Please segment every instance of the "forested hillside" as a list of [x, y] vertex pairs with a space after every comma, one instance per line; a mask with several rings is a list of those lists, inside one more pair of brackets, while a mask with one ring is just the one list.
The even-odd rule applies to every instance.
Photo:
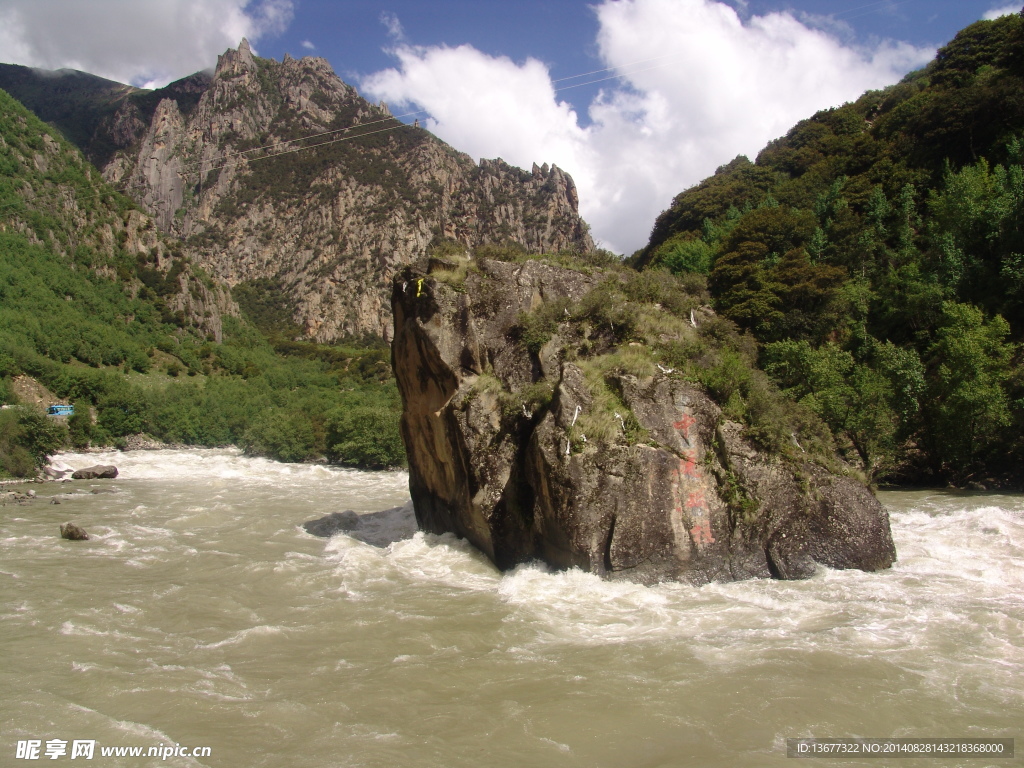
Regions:
[[[241, 316], [226, 287], [212, 280], [183, 256], [181, 244], [158, 233], [153, 221], [126, 198], [112, 190], [81, 154], [7, 94], [0, 90], [0, 404], [17, 406], [0, 412], [0, 475], [30, 475], [44, 458], [62, 445], [117, 444], [129, 435], [145, 432], [164, 440], [197, 445], [241, 444], [251, 451], [293, 461], [320, 457], [367, 466], [383, 466], [403, 461], [397, 433], [397, 398], [384, 349], [326, 347], [289, 341], [299, 331], [274, 320], [274, 301], [265, 298], [262, 307], [243, 301], [243, 312], [266, 330], [266, 336]], [[35, 409], [17, 403], [15, 380], [21, 376], [37, 380], [63, 402], [75, 403], [75, 414], [66, 424], [46, 419]]]
[[1024, 316], [1024, 17], [1013, 15], [968, 26], [926, 67], [886, 90], [867, 93], [855, 102], [816, 114], [765, 148], [753, 163], [741, 155], [704, 182], [680, 194], [656, 222], [648, 246], [633, 256], [635, 266], [706, 274], [715, 309], [755, 338], [760, 364], [789, 395], [807, 405], [826, 421], [845, 447], [876, 479], [985, 484], [1021, 480], [1024, 455], [1024, 371], [1021, 354]]

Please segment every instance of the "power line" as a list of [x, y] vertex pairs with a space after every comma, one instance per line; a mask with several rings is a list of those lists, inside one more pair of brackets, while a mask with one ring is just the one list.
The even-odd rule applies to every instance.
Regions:
[[639, 73], [661, 68], [662, 65], [655, 66], [622, 74], [610, 76], [590, 81], [564, 86], [554, 90], [557, 92], [573, 88], [586, 86], [605, 81], [610, 80], [625, 78]]
[[[425, 113], [426, 109], [391, 117], [301, 137], [272, 144], [231, 153], [217, 159], [205, 173], [218, 171], [228, 167], [241, 165], [241, 161], [232, 159], [241, 157], [251, 152], [264, 151], [269, 153], [261, 157], [245, 158], [247, 164], [308, 149], [312, 149], [389, 131], [408, 126], [400, 122], [397, 118]], [[270, 153], [271, 149], [286, 146], [300, 142], [383, 123], [394, 121], [398, 124], [372, 131], [364, 131], [353, 135], [339, 137], [332, 140]], [[117, 183], [105, 181], [107, 187], [123, 194], [133, 185], [130, 178]], [[204, 160], [198, 159], [187, 161], [179, 173], [187, 173], [191, 168], [201, 173]], [[75, 195], [76, 199], [87, 200], [101, 197], [110, 193], [108, 189], [89, 195]], [[56, 191], [49, 195], [37, 195], [33, 200], [59, 199], [65, 192]], [[5, 203], [1, 208], [18, 206], [19, 201]], [[26, 201], [22, 197], [21, 204]]]
[[829, 15], [835, 18], [843, 17], [858, 11], [869, 9], [863, 13], [854, 15], [850, 18], [857, 18], [861, 16], [868, 15], [877, 11], [887, 10], [889, 8], [911, 2], [911, 0], [877, 0], [876, 2], [872, 2], [865, 5], [858, 6]]
[[[299, 151], [327, 146], [344, 141], [398, 129], [406, 125], [399, 119], [428, 113], [426, 108], [361, 124], [331, 130], [251, 148], [228, 153], [216, 159], [206, 173], [222, 170], [233, 165], [237, 167], [241, 162], [229, 162], [235, 158], [244, 158], [249, 163]], [[633, 61], [624, 64], [551, 80], [552, 84], [617, 70], [621, 73], [579, 83], [574, 83], [553, 89], [557, 92], [623, 78], [660, 68], [663, 64], [629, 72], [620, 72], [625, 68], [654, 61], [673, 58], [678, 54], [668, 54]], [[830, 15], [834, 18], [843, 17], [854, 18], [872, 13], [884, 7], [902, 5], [913, 0], [878, 0]], [[380, 124], [395, 120], [399, 125], [299, 147], [291, 146], [297, 143]], [[201, 175], [204, 159], [199, 158], [184, 162], [181, 173], [187, 173], [192, 167]], [[123, 185], [107, 182], [110, 188], [123, 193], [132, 185], [130, 179], [124, 181]], [[94, 195], [76, 196], [83, 200], [102, 196], [108, 192], [99, 192]], [[0, 205], [0, 209], [15, 206], [17, 202]], [[257, 152], [267, 153], [259, 157], [246, 157]], [[272, 150], [283, 147], [292, 148], [277, 152]], [[62, 193], [54, 193], [54, 199]], [[202, 185], [202, 177], [198, 183]]]
[[[243, 157], [247, 164], [308, 149], [314, 149], [350, 140], [394, 130], [407, 126], [399, 119], [429, 113], [425, 108], [364, 123], [317, 133], [228, 153], [211, 161], [211, 167], [206, 169], [206, 174], [226, 168], [239, 166]], [[555, 79], [552, 83], [563, 82], [649, 62], [674, 57], [675, 53], [633, 61], [626, 64]], [[393, 121], [399, 124], [372, 131], [366, 131], [350, 136], [342, 136], [328, 141], [296, 147], [292, 146], [298, 143]], [[661, 64], [635, 71], [568, 85], [555, 89], [555, 92], [625, 77], [659, 68]], [[185, 161], [179, 173], [184, 174], [194, 170], [202, 176], [204, 159], [198, 158]], [[117, 183], [105, 182], [109, 189], [124, 194], [134, 185], [129, 177]], [[56, 191], [50, 195], [36, 195], [35, 201], [55, 200], [65, 193]], [[102, 197], [110, 192], [106, 190], [90, 195], [75, 195], [76, 199], [87, 200]], [[17, 206], [19, 202], [15, 201], [0, 205], [0, 209]], [[258, 157], [247, 157], [258, 152], [267, 153]], [[272, 151], [283, 147], [291, 148], [276, 152]], [[202, 177], [197, 183], [202, 184]]]
[[[310, 149], [321, 147], [345, 141], [390, 131], [403, 127], [409, 127], [400, 121], [398, 125], [348, 136], [339, 137], [331, 140], [311, 145], [294, 148], [246, 160], [250, 163]], [[296, 139], [292, 142], [302, 141], [336, 132], [332, 131]], [[225, 164], [211, 168], [207, 171], [219, 170], [232, 165], [232, 163]], [[282, 142], [274, 146], [280, 146], [289, 142]], [[241, 163], [233, 163], [238, 166]]]
[[610, 72], [632, 66], [666, 58], [674, 58], [679, 54], [667, 54], [665, 55], [638, 60], [615, 66], [576, 75], [554, 79], [550, 82], [555, 83], [601, 73]]
[[[428, 113], [426, 108], [365, 123], [318, 133], [229, 153], [214, 160], [207, 173], [231, 166], [230, 159], [245, 157], [249, 163], [276, 156], [325, 146], [343, 141], [397, 129], [404, 125], [399, 119]], [[877, 0], [829, 15], [834, 18], [856, 18], [899, 5], [903, 5], [913, 0]], [[274, 149], [339, 133], [346, 133], [355, 129], [384, 123], [394, 120], [400, 124], [382, 129], [274, 153]], [[603, 73], [619, 71], [635, 65], [674, 57], [678, 54], [668, 54], [633, 61], [629, 63], [550, 80], [557, 83]], [[575, 83], [555, 88], [556, 92], [622, 78], [659, 68], [664, 65], [659, 64], [651, 67], [612, 75], [580, 83]], [[194, 166], [201, 175], [203, 158], [184, 162], [183, 174]], [[132, 183], [127, 179], [122, 186], [107, 181], [108, 186], [116, 191], [125, 192]], [[96, 195], [76, 196], [88, 200], [108, 193], [99, 191]], [[16, 206], [17, 201], [0, 205], [0, 209]], [[248, 158], [247, 155], [259, 152], [268, 153], [260, 157]], [[36, 199], [47, 199], [47, 195], [39, 195]], [[51, 196], [55, 199], [62, 193], [55, 193]]]
[[400, 118], [426, 113], [428, 110], [418, 110], [369, 122], [309, 135], [293, 139], [278, 142], [274, 144], [251, 148], [246, 150], [242, 150], [225, 155], [220, 159], [227, 159], [231, 157], [244, 155], [252, 152], [265, 151], [269, 151], [277, 147], [289, 145], [294, 143], [337, 133], [349, 131], [356, 127], [364, 127], [378, 124], [386, 122], [390, 120], [400, 120]]

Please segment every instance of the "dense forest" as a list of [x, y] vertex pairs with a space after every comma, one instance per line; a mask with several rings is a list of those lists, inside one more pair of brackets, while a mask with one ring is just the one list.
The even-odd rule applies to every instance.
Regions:
[[741, 155], [698, 185], [679, 194], [654, 225], [649, 244], [630, 259], [636, 267], [706, 275], [714, 309], [751, 337], [759, 364], [788, 396], [810, 408], [829, 425], [846, 454], [876, 480], [984, 486], [1021, 480], [1024, 449], [1024, 193], [1024, 17], [1012, 15], [964, 28], [927, 67], [885, 90], [866, 93], [855, 102], [815, 114], [766, 147], [752, 163]]
[[[227, 294], [181, 255], [181, 244], [158, 235], [151, 223], [129, 200], [108, 187], [82, 155], [9, 96], [0, 91], [0, 404], [11, 407], [0, 410], [0, 475], [29, 476], [60, 446], [120, 445], [127, 436], [145, 432], [167, 442], [206, 446], [238, 444], [250, 452], [290, 461], [321, 459], [372, 468], [401, 464], [405, 458], [396, 426], [399, 403], [383, 342], [328, 346], [295, 341], [299, 330], [289, 325], [290, 312], [279, 295], [244, 285], [235, 290], [240, 312], [218, 313], [216, 298]], [[76, 410], [66, 422], [52, 420], [17, 400], [15, 382], [19, 376], [30, 376]]]

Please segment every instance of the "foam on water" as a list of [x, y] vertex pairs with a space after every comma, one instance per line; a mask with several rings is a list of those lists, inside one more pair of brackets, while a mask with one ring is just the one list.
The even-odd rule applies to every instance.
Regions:
[[[953, 696], [964, 675], [991, 677], [994, 665], [1012, 675], [990, 685], [990, 693], [1009, 706], [1024, 705], [1024, 694], [1011, 680], [1024, 676], [1024, 515], [1019, 498], [1001, 499], [1002, 504], [957, 503], [956, 497], [929, 498], [923, 509], [893, 512], [892, 519], [900, 560], [891, 570], [873, 574], [822, 569], [811, 580], [789, 583], [766, 580], [692, 587], [675, 583], [646, 587], [624, 582], [609, 582], [579, 571], [553, 572], [539, 564], [526, 565], [500, 576], [463, 541], [420, 534], [380, 551], [362, 547], [341, 535], [328, 545], [329, 553], [347, 553], [340, 573], [350, 587], [360, 574], [376, 580], [384, 570], [400, 581], [441, 584], [450, 589], [489, 594], [510, 612], [505, 620], [525, 629], [518, 651], [543, 654], [544, 648], [650, 644], [685, 645], [702, 662], [718, 669], [756, 668], [771, 654], [835, 653], [847, 659], [883, 660], [935, 687], [937, 695]], [[956, 676], [938, 658], [959, 665]]]
[[[823, 569], [804, 582], [753, 581], [695, 587], [672, 583], [646, 587], [624, 582], [609, 582], [579, 571], [553, 572], [540, 564], [528, 564], [501, 575], [464, 541], [420, 534], [378, 550], [339, 534], [326, 547], [328, 554], [339, 562], [338, 575], [348, 593], [373, 596], [434, 583], [454, 593], [484, 594], [506, 610], [505, 624], [518, 627], [515, 651], [533, 657], [554, 648], [683, 646], [704, 664], [721, 671], [759, 668], [767, 657], [826, 654], [873, 663], [881, 660], [915, 677], [939, 696], [957, 697], [966, 675], [987, 679], [988, 694], [1008, 706], [1024, 705], [1024, 693], [1011, 681], [1024, 675], [1024, 508], [1019, 497], [1000, 498], [994, 503], [946, 494], [927, 498], [921, 508], [893, 511], [892, 520], [900, 561], [890, 570], [871, 574]], [[957, 664], [957, 674], [951, 676], [948, 664]], [[995, 666], [1006, 672], [992, 677]]]
[[253, 638], [271, 635], [280, 635], [286, 633], [287, 627], [278, 626], [258, 625], [237, 632], [223, 640], [199, 646], [200, 648], [205, 650], [238, 644]]
[[216, 488], [216, 481], [239, 480], [250, 486], [271, 486], [299, 489], [322, 484], [343, 486], [357, 494], [372, 498], [380, 493], [408, 487], [408, 475], [403, 472], [372, 472], [318, 464], [288, 464], [264, 458], [247, 456], [236, 448], [144, 451], [113, 451], [59, 454], [54, 458], [74, 469], [98, 465], [115, 465], [119, 472], [118, 479], [162, 481], [188, 479], [196, 483], [212, 483]]
[[[575, 570], [555, 572], [539, 564], [523, 565], [502, 576], [471, 546], [450, 536], [431, 536], [420, 533], [382, 549], [361, 543], [341, 533], [326, 544], [326, 552], [339, 563], [339, 577], [351, 588], [360, 581], [434, 582], [456, 590], [490, 593], [521, 621], [537, 624], [540, 642], [595, 644], [703, 638], [710, 646], [724, 650], [761, 641], [769, 646], [784, 638], [789, 647], [830, 645], [845, 653], [877, 653], [928, 644], [947, 633], [974, 635], [973, 649], [991, 640], [981, 636], [993, 620], [999, 627], [1017, 627], [1024, 603], [1024, 519], [1019, 499], [1007, 499], [1007, 506], [977, 505], [959, 508], [949, 496], [927, 499], [920, 509], [893, 513], [892, 521], [900, 559], [891, 570], [873, 574], [823, 569], [809, 581], [789, 583], [767, 580], [691, 587], [674, 583], [647, 587], [625, 582], [612, 582]], [[1020, 647], [1011, 646], [1012, 658], [1004, 661], [1021, 664]], [[979, 612], [990, 612], [990, 620], [980, 619]]]

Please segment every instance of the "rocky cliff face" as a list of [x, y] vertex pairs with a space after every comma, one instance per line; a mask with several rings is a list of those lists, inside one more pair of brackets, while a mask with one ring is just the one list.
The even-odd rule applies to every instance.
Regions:
[[[587, 373], [594, 365], [580, 343], [575, 349], [556, 333], [548, 342], [523, 343], [523, 315], [545, 305], [566, 306], [585, 299], [600, 278], [531, 261], [520, 264], [487, 261], [452, 266], [436, 262], [407, 269], [395, 280], [392, 299], [395, 323], [393, 364], [403, 399], [402, 431], [409, 457], [411, 491], [419, 526], [430, 532], [453, 532], [471, 541], [504, 570], [529, 559], [647, 583], [669, 579], [698, 583], [755, 577], [806, 578], [820, 565], [871, 570], [888, 567], [896, 559], [887, 514], [866, 486], [810, 461], [767, 455], [753, 446], [743, 426], [730, 420], [704, 391], [668, 368], [652, 366], [640, 376], [626, 370], [629, 366], [603, 365], [604, 381], [616, 394], [614, 412], [606, 415], [616, 429], [600, 431], [598, 410], [609, 410]], [[613, 354], [641, 356], [643, 348], [633, 347]]]
[[[388, 294], [395, 271], [425, 253], [433, 242], [454, 241], [468, 247], [491, 243], [515, 243], [530, 251], [591, 250], [594, 246], [578, 213], [576, 190], [571, 178], [556, 167], [535, 167], [528, 173], [498, 160], [475, 163], [423, 130], [399, 124], [383, 105], [371, 105], [340, 80], [322, 58], [285, 59], [281, 62], [254, 57], [246, 42], [220, 56], [215, 74], [193, 107], [196, 94], [189, 91], [189, 111], [183, 112], [178, 99], [160, 100], [148, 125], [129, 150], [118, 153], [103, 172], [108, 180], [122, 184], [154, 217], [163, 231], [185, 239], [189, 255], [214, 275], [232, 284], [268, 277], [283, 286], [294, 302], [296, 319], [316, 341], [366, 333], [389, 337], [392, 327]], [[133, 135], [139, 115], [128, 105], [117, 124]]]
[[124, 228], [110, 238], [122, 241], [124, 251], [135, 259], [139, 267], [138, 271], [152, 282], [154, 278], [163, 281], [163, 300], [170, 315], [182, 323], [194, 326], [219, 344], [223, 339], [223, 317], [239, 317], [240, 312], [225, 283], [212, 280], [184, 258], [179, 244], [161, 237], [150, 217], [136, 210], [130, 210], [123, 216]]

